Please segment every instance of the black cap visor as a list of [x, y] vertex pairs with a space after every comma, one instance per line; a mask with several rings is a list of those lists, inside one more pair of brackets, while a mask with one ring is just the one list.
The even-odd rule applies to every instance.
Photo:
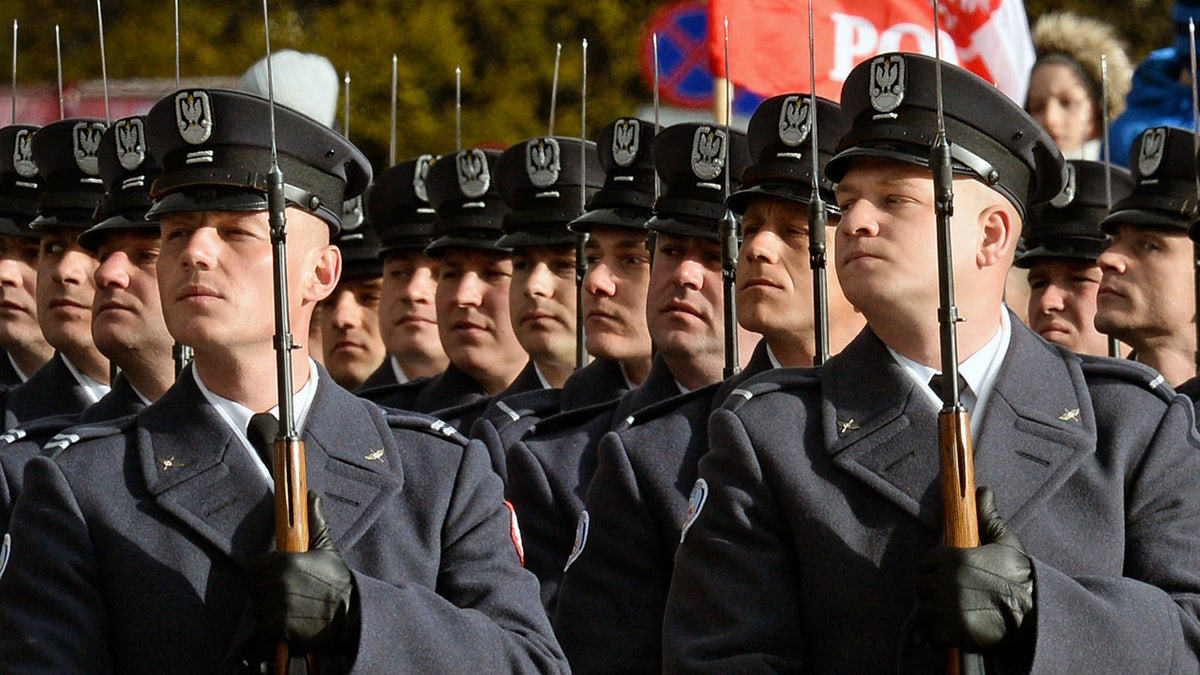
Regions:
[[425, 253], [431, 257], [441, 257], [448, 248], [461, 248], [476, 249], [510, 254], [512, 250], [499, 245], [496, 231], [492, 229], [472, 230], [468, 229], [452, 231], [436, 239], [426, 247]]
[[1058, 238], [1041, 242], [1017, 257], [1013, 265], [1019, 268], [1027, 269], [1040, 260], [1051, 259], [1066, 259], [1093, 262], [1111, 245], [1109, 239], [1083, 238], [1070, 238]]
[[[768, 181], [749, 186], [735, 191], [726, 201], [727, 206], [735, 213], [743, 216], [752, 199], [762, 196], [775, 197], [805, 205], [811, 204], [812, 194], [811, 185], [781, 181]], [[831, 193], [821, 189], [820, 196], [825, 203], [828, 214], [833, 217], [840, 218], [840, 210], [837, 206], [835, 196]]]
[[716, 241], [720, 240], [720, 234], [721, 220], [695, 219], [690, 219], [668, 216], [656, 216], [647, 221], [647, 228], [654, 232], [679, 236], [696, 237]]
[[597, 227], [618, 227], [645, 231], [647, 222], [653, 215], [651, 208], [603, 208], [587, 212], [567, 225], [570, 230], [577, 233], [586, 233]]
[[133, 230], [143, 230], [157, 234], [159, 230], [159, 223], [155, 221], [149, 221], [134, 214], [116, 215], [108, 218], [95, 225], [79, 235], [78, 242], [81, 247], [93, 253], [97, 253], [100, 243], [106, 234], [116, 231]]

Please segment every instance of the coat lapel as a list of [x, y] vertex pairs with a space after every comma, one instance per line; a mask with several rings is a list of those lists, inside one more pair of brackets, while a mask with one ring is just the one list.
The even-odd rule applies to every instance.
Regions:
[[654, 358], [651, 369], [641, 385], [631, 390], [620, 400], [613, 420], [613, 424], [620, 424], [629, 416], [642, 409], [678, 395], [681, 391], [670, 369], [660, 355]]
[[[148, 489], [163, 509], [179, 518], [184, 524], [238, 562], [274, 546], [274, 493], [240, 440], [203, 397], [190, 376], [184, 378], [137, 418], [136, 442]], [[305, 444], [309, 490], [322, 496], [323, 509], [337, 543], [344, 550], [352, 547], [385, 509], [378, 506], [401, 488], [403, 483], [398, 445], [377, 408], [334, 385], [328, 373], [322, 370], [315, 398], [301, 437]]]
[[416, 396], [412, 406], [413, 411], [427, 412], [460, 406], [487, 398], [487, 394], [478, 382], [451, 363], [445, 371], [432, 379]]
[[[1072, 355], [1044, 342], [1012, 317], [1013, 336], [973, 442], [976, 484], [993, 488], [1001, 514], [1015, 526], [1068, 479], [1079, 464], [1096, 447], [1096, 427], [1090, 399], [1083, 376]], [[940, 531], [942, 510], [937, 449], [937, 411], [868, 328], [840, 355], [830, 360], [822, 371], [825, 445], [836, 464], [936, 531]]]
[[339, 547], [346, 550], [352, 547], [386, 509], [381, 506], [403, 487], [403, 475], [398, 443], [376, 407], [354, 396], [332, 382], [328, 373], [322, 370], [315, 400], [305, 423], [302, 436], [305, 443], [309, 490], [322, 495], [323, 509]]
[[1094, 453], [1097, 435], [1093, 407], [1082, 373], [1074, 356], [1042, 340], [1012, 317], [1013, 338], [990, 398], [974, 444], [976, 483], [993, 487], [1000, 513], [1013, 525], [1019, 525], [1025, 515], [1056, 491], [1086, 457]]
[[937, 478], [938, 472], [936, 411], [870, 329], [865, 329], [843, 352], [826, 363], [821, 372], [823, 399], [822, 419], [826, 450], [833, 456], [834, 463], [934, 530], [940, 530], [941, 506]]
[[272, 491], [239, 439], [203, 397], [189, 371], [158, 401], [144, 410], [137, 418], [135, 441], [149, 492], [156, 497], [158, 504], [220, 550], [240, 562], [273, 546], [274, 510]]

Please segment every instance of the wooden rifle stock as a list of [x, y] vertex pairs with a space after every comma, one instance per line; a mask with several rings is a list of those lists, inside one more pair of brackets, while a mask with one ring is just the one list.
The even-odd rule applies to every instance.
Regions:
[[[305, 450], [303, 442], [296, 438], [277, 438], [274, 443], [274, 470], [277, 550], [288, 552], [304, 552], [308, 550], [309, 538]], [[317, 673], [315, 657], [311, 654], [307, 655], [307, 662], [290, 668], [292, 658], [288, 643], [282, 641], [276, 645], [276, 673], [304, 672], [304, 665], [309, 673]]]
[[972, 455], [973, 451], [968, 412], [960, 408], [956, 410], [942, 410], [939, 414], [939, 451], [944, 509], [943, 522], [945, 545], [961, 548], [970, 548], [980, 546], [975, 495], [975, 482]]
[[[961, 406], [957, 410], [945, 407], [937, 416], [937, 453], [942, 469], [942, 534], [947, 546], [963, 549], [969, 549], [979, 545], [979, 520], [974, 499], [974, 464], [971, 440], [971, 418]], [[946, 670], [949, 675], [961, 675], [971, 670], [962, 666], [962, 658], [969, 656], [950, 649], [946, 656]]]
[[[968, 413], [961, 406], [956, 409], [944, 408], [939, 414], [939, 454], [944, 511], [943, 516], [943, 534], [945, 545], [961, 548], [970, 548], [979, 546], [978, 518], [975, 497], [975, 484], [972, 443]], [[961, 675], [974, 672], [982, 673], [982, 667], [978, 665], [978, 655], [961, 653], [956, 648], [947, 651], [946, 672], [950, 675]], [[974, 666], [964, 663], [968, 659], [975, 662]]]

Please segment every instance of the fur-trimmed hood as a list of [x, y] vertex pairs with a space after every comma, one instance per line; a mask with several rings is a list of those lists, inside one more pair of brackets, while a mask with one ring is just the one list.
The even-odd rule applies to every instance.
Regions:
[[1112, 26], [1102, 21], [1063, 11], [1042, 14], [1033, 25], [1031, 31], [1037, 62], [1053, 55], [1065, 56], [1078, 64], [1090, 79], [1091, 90], [1097, 93], [1103, 91], [1101, 55], [1107, 55], [1107, 97], [1106, 105], [1110, 119], [1115, 119], [1125, 108], [1125, 98], [1131, 87], [1132, 66], [1123, 43]]

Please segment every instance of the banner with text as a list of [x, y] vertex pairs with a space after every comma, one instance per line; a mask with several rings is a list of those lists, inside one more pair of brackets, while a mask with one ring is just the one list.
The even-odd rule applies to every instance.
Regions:
[[[734, 83], [765, 96], [810, 89], [807, 0], [709, 0], [708, 35], [710, 69], [717, 77], [725, 74], [724, 18], [728, 18], [729, 69]], [[934, 55], [932, 4], [929, 0], [814, 0], [815, 65], [817, 94], [838, 101], [842, 83], [852, 68], [863, 60], [885, 51], [904, 51]], [[941, 55], [945, 61], [963, 66], [993, 83], [1023, 106], [1034, 57], [1023, 0], [947, 0], [940, 3]]]

